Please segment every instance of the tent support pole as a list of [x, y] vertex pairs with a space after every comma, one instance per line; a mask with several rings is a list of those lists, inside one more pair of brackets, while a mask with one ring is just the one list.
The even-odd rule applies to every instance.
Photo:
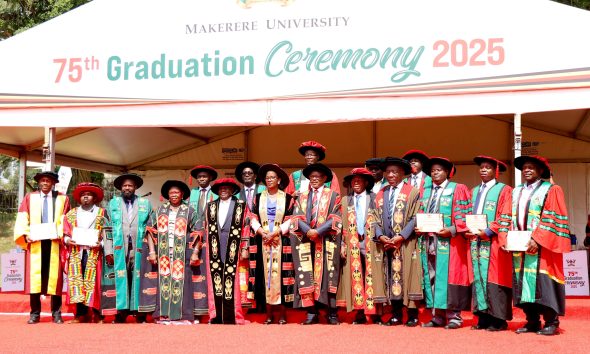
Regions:
[[[514, 158], [521, 156], [522, 146], [522, 140], [521, 119], [521, 115], [521, 113], [514, 114]], [[517, 186], [521, 184], [521, 175], [519, 170], [514, 167], [514, 185]]]
[[19, 153], [19, 157], [18, 180], [18, 205], [21, 205], [26, 193], [26, 174], [27, 156], [26, 152], [23, 151]]
[[44, 143], [42, 150], [43, 152], [42, 159], [45, 164], [44, 171], [54, 171], [55, 165], [55, 146], [56, 128], [50, 127], [45, 127]]
[[244, 161], [249, 161], [249, 130], [246, 130], [244, 133], [244, 144], [245, 150], [244, 157]]
[[373, 140], [372, 149], [372, 157], [376, 158], [377, 152], [377, 121], [373, 121], [372, 124], [372, 138], [373, 136], [372, 142]]

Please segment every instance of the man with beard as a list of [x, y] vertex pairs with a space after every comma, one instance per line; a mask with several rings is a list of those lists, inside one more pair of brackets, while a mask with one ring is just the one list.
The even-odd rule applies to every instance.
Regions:
[[381, 169], [381, 165], [384, 158], [372, 158], [365, 161], [365, 168], [370, 171], [374, 181], [371, 191], [376, 194], [380, 191], [382, 187], [384, 187], [387, 183], [386, 179], [383, 176], [383, 172]]
[[340, 272], [340, 253], [342, 224], [341, 219], [341, 200], [338, 194], [324, 185], [333, 178], [333, 173], [328, 167], [319, 163], [309, 165], [301, 172], [309, 180], [311, 189], [301, 193], [297, 201], [291, 224], [291, 244], [293, 248], [293, 257], [296, 273], [294, 307], [307, 308], [307, 318], [302, 324], [307, 325], [318, 323], [318, 309], [322, 306], [328, 308], [327, 320], [329, 324], [336, 325], [340, 323], [337, 316], [336, 296]]
[[25, 292], [30, 294], [30, 305], [31, 309], [28, 324], [35, 324], [40, 321], [41, 303], [41, 294], [51, 295], [51, 310], [54, 323], [62, 324], [63, 320], [61, 316], [63, 271], [60, 260], [61, 242], [59, 238], [63, 217], [70, 209], [69, 197], [53, 190], [54, 185], [58, 182], [58, 175], [50, 170], [35, 174], [34, 179], [38, 185], [38, 191], [27, 193], [19, 208], [14, 229], [14, 240], [16, 244], [25, 250], [26, 261], [27, 265], [26, 270]]
[[[316, 164], [325, 159], [326, 155], [326, 147], [315, 141], [306, 141], [301, 144], [298, 150], [305, 160], [306, 166]], [[289, 175], [289, 184], [285, 191], [285, 192], [290, 194], [297, 198], [304, 192], [309, 190], [310, 181], [305, 176], [302, 172], [304, 170], [298, 170]], [[326, 188], [329, 188], [340, 195], [340, 188], [337, 176], [331, 171], [332, 176], [328, 180], [325, 185]]]
[[383, 264], [383, 257], [376, 244], [373, 240], [374, 230], [370, 227], [373, 223], [373, 214], [375, 207], [375, 194], [371, 190], [374, 182], [374, 178], [371, 172], [364, 168], [354, 168], [348, 176], [344, 177], [344, 186], [352, 189], [352, 194], [342, 198], [343, 211], [342, 226], [342, 232], [343, 238], [341, 252], [343, 263], [340, 283], [338, 287], [337, 300], [338, 306], [345, 307], [348, 312], [357, 310], [353, 324], [363, 324], [367, 322], [366, 316], [371, 316], [373, 323], [382, 324], [381, 316], [383, 303], [387, 300], [384, 293]]
[[247, 296], [248, 261], [249, 253], [248, 246], [250, 235], [250, 228], [245, 222], [246, 210], [246, 203], [233, 196], [239, 189], [237, 182], [231, 178], [223, 178], [215, 181], [211, 188], [212, 192], [219, 196], [217, 200], [209, 202], [206, 207], [205, 220], [206, 243], [205, 241], [207, 273], [208, 297], [210, 324], [245, 324], [242, 305], [248, 303]]
[[426, 174], [423, 170], [428, 170], [428, 166], [429, 156], [424, 152], [420, 150], [408, 150], [401, 159], [409, 161], [411, 165], [411, 175], [405, 180], [415, 188], [419, 189], [421, 199], [429, 199], [432, 188], [432, 180], [430, 176]]
[[104, 244], [105, 262], [102, 283], [103, 290], [102, 295], [103, 315], [115, 315], [115, 323], [125, 323], [129, 314], [134, 314], [138, 323], [145, 322], [145, 314], [138, 312], [140, 293], [140, 273], [142, 258], [141, 252], [147, 223], [152, 212], [152, 206], [149, 200], [136, 195], [135, 191], [142, 186], [143, 180], [139, 175], [132, 173], [127, 173], [116, 178], [113, 183], [116, 189], [121, 190], [121, 195], [113, 197], [108, 204], [108, 214], [111, 218], [112, 233], [108, 233]]
[[381, 167], [388, 182], [388, 186], [383, 187], [376, 197], [376, 207], [374, 211], [373, 227], [375, 231], [373, 238], [378, 245], [377, 251], [381, 252], [385, 270], [385, 297], [392, 307], [392, 316], [386, 325], [394, 326], [403, 324], [403, 307], [407, 308], [407, 319], [405, 326], [414, 327], [418, 325], [418, 307], [423, 299], [422, 286], [422, 270], [419, 246], [414, 230], [415, 222], [415, 216], [420, 207], [420, 193], [418, 189], [413, 187], [404, 181], [404, 177], [410, 173], [411, 167], [407, 160], [387, 156], [383, 161]]
[[149, 220], [146, 228], [149, 233], [143, 246], [143, 255], [148, 254], [143, 260], [142, 267], [140, 308], [141, 312], [152, 312], [158, 323], [163, 324], [192, 324], [194, 317], [198, 314], [195, 307], [197, 297], [194, 291], [194, 268], [199, 262], [197, 245], [202, 235], [197, 229], [197, 213], [185, 200], [190, 196], [190, 190], [184, 182], [176, 180], [168, 180], [162, 185], [161, 194], [167, 201], [159, 207]]
[[441, 214], [443, 221], [443, 230], [422, 234], [422, 247], [421, 251], [424, 274], [424, 292], [427, 308], [432, 308], [433, 317], [431, 321], [422, 325], [424, 327], [439, 327], [443, 326], [447, 329], [455, 329], [460, 328], [463, 322], [460, 311], [470, 309], [471, 294], [469, 285], [468, 266], [468, 247], [464, 234], [467, 230], [465, 222], [465, 215], [471, 210], [470, 191], [465, 185], [449, 181], [448, 178], [453, 177], [454, 164], [448, 159], [443, 157], [431, 157], [429, 163], [433, 185], [433, 190], [430, 198], [422, 198], [422, 212], [430, 214]]
[[[525, 312], [527, 323], [522, 327], [517, 329], [516, 333], [536, 333], [542, 335], [553, 335], [559, 333], [559, 315], [565, 315], [565, 282], [563, 270], [563, 253], [569, 252], [571, 248], [569, 223], [563, 190], [559, 186], [543, 180], [551, 177], [551, 171], [548, 160], [540, 156], [520, 156], [514, 160], [515, 167], [521, 170], [524, 183], [514, 188], [511, 203], [508, 203], [502, 212], [501, 228], [499, 236], [503, 242], [509, 230], [531, 231], [526, 252], [513, 252], [513, 286], [514, 304]], [[541, 314], [545, 322], [542, 329], [540, 319]]]
[[239, 194], [237, 195], [238, 199], [245, 201], [247, 203], [249, 210], [252, 210], [254, 200], [257, 194], [262, 192], [265, 188], [264, 185], [257, 184], [258, 180], [258, 171], [260, 167], [259, 165], [253, 162], [249, 161], [245, 161], [237, 165], [235, 169], [235, 177], [243, 186], [240, 190]]
[[501, 172], [507, 171], [507, 166], [502, 162], [492, 157], [486, 156], [476, 156], [473, 161], [479, 165], [481, 183], [473, 189], [472, 194], [473, 215], [486, 215], [488, 227], [480, 230], [471, 230], [466, 235], [471, 240], [470, 254], [472, 266], [470, 269], [472, 282], [473, 312], [478, 318], [478, 323], [471, 329], [494, 331], [507, 330], [507, 320], [512, 319], [512, 271], [511, 254], [500, 247], [500, 240], [497, 235], [501, 226], [499, 220], [502, 210], [510, 203], [512, 188], [496, 180]]

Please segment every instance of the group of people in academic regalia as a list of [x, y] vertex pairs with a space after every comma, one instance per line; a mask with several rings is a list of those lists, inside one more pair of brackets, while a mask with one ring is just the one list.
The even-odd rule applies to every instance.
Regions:
[[[491, 156], [475, 156], [482, 182], [472, 189], [452, 181], [457, 169], [448, 158], [429, 156], [421, 150], [410, 150], [401, 157], [370, 158], [340, 181], [332, 170], [321, 162], [326, 156], [326, 148], [316, 141], [306, 141], [298, 148], [307, 165], [289, 175], [278, 165], [246, 161], [235, 167], [235, 178], [219, 178], [216, 169], [201, 164], [190, 170], [197, 187], [191, 189], [184, 181], [168, 180], [161, 186], [162, 205], [154, 209], [149, 201], [134, 192], [144, 184], [140, 176], [129, 172], [116, 178], [113, 185], [122, 192], [107, 203], [106, 209], [99, 206], [105, 194], [99, 185], [81, 182], [72, 193], [79, 206], [71, 210], [68, 198], [52, 190], [59, 177], [51, 171], [35, 175], [40, 190], [27, 194], [19, 210], [14, 233], [16, 243], [27, 251], [26, 289], [31, 295], [30, 324], [40, 321], [40, 294], [50, 294], [53, 323], [63, 323], [61, 316], [62, 273], [67, 273], [66, 303], [76, 312], [72, 323], [104, 321], [105, 316], [114, 315], [114, 323], [124, 323], [131, 314], [139, 322], [145, 322], [148, 314], [159, 324], [190, 324], [204, 322], [226, 324], [244, 324], [246, 310], [266, 313], [265, 324], [288, 322], [286, 307], [306, 310], [304, 325], [319, 323], [322, 311], [328, 324], [339, 324], [338, 307], [355, 314], [353, 324], [371, 323], [392, 326], [418, 327], [421, 308], [431, 314], [422, 327], [462, 328], [462, 311], [472, 311], [478, 318], [473, 330], [503, 331], [512, 317], [513, 305], [524, 309], [527, 323], [515, 333], [559, 334], [559, 317], [565, 313], [565, 294], [562, 255], [570, 250], [568, 218], [562, 188], [547, 181], [551, 172], [548, 160], [539, 156], [522, 156], [515, 159], [514, 166], [521, 171], [524, 183], [513, 188], [497, 181], [500, 173], [507, 170], [507, 164]], [[440, 228], [425, 229], [420, 214], [426, 219], [440, 218]], [[508, 242], [522, 241], [526, 250], [509, 250]]]

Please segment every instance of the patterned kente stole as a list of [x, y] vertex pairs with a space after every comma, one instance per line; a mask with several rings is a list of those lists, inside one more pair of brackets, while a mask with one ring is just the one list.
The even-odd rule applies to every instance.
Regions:
[[[266, 299], [266, 304], [273, 304], [280, 303], [281, 293], [281, 270], [282, 244], [279, 240], [279, 244], [276, 248], [263, 244], [263, 258], [265, 279]], [[286, 197], [286, 193], [280, 190], [277, 192], [276, 207], [276, 213], [273, 227], [273, 231], [279, 229], [285, 213]], [[270, 232], [267, 207], [269, 197], [268, 193], [265, 189], [260, 196], [259, 214], [261, 226], [265, 232]]]
[[[96, 281], [97, 269], [97, 264], [100, 258], [101, 252], [101, 247], [93, 247], [87, 250], [87, 261], [84, 273], [82, 275], [82, 254], [83, 250], [78, 245], [72, 245], [70, 251], [68, 270], [68, 290], [70, 299], [70, 303], [82, 303], [90, 307], [94, 301], [94, 290]], [[98, 231], [99, 243], [102, 239], [102, 229], [105, 224], [106, 220], [104, 216], [105, 209], [98, 207], [96, 218], [93, 225], [88, 225]], [[77, 208], [73, 208], [66, 216], [66, 217], [72, 228], [78, 227], [77, 218]]]
[[166, 317], [172, 320], [177, 320], [182, 318], [182, 305], [185, 276], [185, 257], [189, 206], [183, 203], [178, 208], [173, 230], [173, 245], [171, 251], [169, 244], [169, 216], [171, 209], [171, 203], [167, 202], [158, 209], [157, 225], [158, 237], [157, 243], [158, 261], [158, 270], [160, 295], [159, 298], [161, 316]]
[[208, 204], [207, 214], [208, 236], [209, 241], [207, 245], [210, 257], [209, 261], [210, 277], [212, 282], [215, 307], [218, 314], [221, 313], [222, 323], [229, 324], [235, 324], [235, 313], [234, 296], [240, 296], [240, 294], [234, 294], [236, 275], [239, 258], [241, 237], [243, 224], [242, 221], [244, 213], [246, 209], [246, 203], [240, 200], [234, 199], [235, 207], [231, 215], [231, 223], [227, 243], [227, 248], [225, 260], [221, 260], [220, 239], [218, 221], [218, 214], [219, 200]]
[[[523, 252], [513, 252], [513, 266], [516, 282], [522, 286], [518, 286], [522, 291], [520, 298], [520, 302], [525, 303], [534, 303], [536, 298], [536, 286], [537, 274], [539, 266], [539, 256], [541, 249], [535, 254], [531, 254]], [[533, 231], [539, 224], [543, 210], [543, 206], [549, 190], [552, 184], [543, 180], [531, 194], [527, 203], [527, 215], [525, 216], [526, 230]], [[520, 185], [514, 189], [512, 196], [512, 221], [513, 229], [518, 229], [519, 211], [519, 202], [524, 185]]]
[[[483, 241], [478, 238], [470, 242], [470, 250], [472, 262], [474, 278], [473, 283], [476, 296], [474, 303], [474, 311], [483, 311], [488, 309], [487, 300], [487, 291], [488, 273], [491, 245], [491, 241]], [[496, 215], [498, 200], [501, 192], [506, 185], [502, 183], [497, 183], [489, 189], [483, 201], [484, 205], [482, 211], [486, 215], [488, 226], [496, 219]], [[472, 195], [472, 205], [475, 206], [477, 196], [481, 187], [481, 184], [474, 188]], [[473, 213], [478, 212], [474, 209]]]
[[[343, 228], [343, 238], [348, 241], [350, 249], [348, 263], [351, 274], [351, 285], [353, 304], [353, 309], [364, 309], [365, 314], [375, 314], [376, 310], [374, 302], [373, 277], [372, 262], [373, 255], [369, 246], [370, 238], [365, 234], [366, 246], [365, 269], [365, 275], [363, 280], [362, 273], [362, 262], [359, 237], [358, 236], [357, 227], [356, 210], [354, 202], [354, 198], [346, 197], [343, 201], [343, 205], [347, 205], [346, 216], [348, 227]], [[372, 215], [367, 212], [365, 226], [365, 230], [368, 232], [372, 223]], [[370, 198], [368, 194], [365, 198]]]
[[[422, 236], [421, 254], [424, 273], [423, 282], [423, 288], [427, 308], [447, 309], [448, 279], [450, 255], [450, 239], [435, 237], [436, 247], [436, 274], [434, 288], [433, 292], [430, 282], [430, 277], [428, 271], [428, 244], [430, 235]], [[439, 208], [438, 212], [443, 215], [443, 223], [445, 227], [450, 227], [452, 223], [452, 215], [454, 210], [459, 210], [463, 207], [459, 204], [453, 208], [453, 200], [455, 189], [457, 185], [455, 182], [448, 182], [446, 187], [441, 191], [441, 195], [439, 201]], [[423, 197], [423, 208], [428, 208], [428, 200]]]
[[[319, 239], [314, 242], [315, 247], [312, 254], [311, 246], [311, 242], [301, 242], [298, 247], [298, 256], [301, 263], [299, 292], [301, 296], [301, 300], [304, 307], [311, 306], [314, 304], [314, 300], [318, 300], [321, 293], [321, 287], [324, 268], [324, 241], [326, 244], [326, 254], [327, 258], [325, 264], [329, 272], [334, 272], [334, 261], [335, 251], [337, 247], [331, 238], [328, 237], [323, 240]], [[328, 218], [330, 214], [329, 210], [332, 191], [324, 185], [323, 189], [318, 201], [317, 226], [322, 225]], [[301, 212], [306, 215], [310, 191], [300, 195], [300, 202]], [[328, 286], [328, 292], [336, 294], [337, 290], [337, 284], [330, 283]], [[304, 235], [298, 235], [300, 241]], [[313, 270], [313, 278], [309, 275]], [[305, 220], [307, 224], [311, 220]], [[308, 283], [312, 280], [312, 284]]]
[[[395, 201], [392, 213], [393, 213], [391, 221], [392, 223], [392, 231], [394, 235], [399, 235], [405, 225], [404, 222], [407, 211], [408, 199], [413, 188], [410, 184], [404, 183]], [[401, 247], [393, 250], [392, 256], [390, 260], [391, 262], [392, 277], [391, 288], [390, 290], [392, 295], [391, 298], [395, 300], [399, 300], [403, 298], [402, 293], [402, 260]]]

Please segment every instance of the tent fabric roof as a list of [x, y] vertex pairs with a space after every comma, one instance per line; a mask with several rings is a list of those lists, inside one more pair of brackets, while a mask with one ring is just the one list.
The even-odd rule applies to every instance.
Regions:
[[[97, 127], [95, 128], [58, 128], [56, 135], [56, 146], [57, 162], [62, 164], [66, 161], [73, 167], [115, 172], [128, 170], [157, 169], [188, 169], [197, 163], [192, 155], [184, 153], [238, 135], [256, 127], [136, 127], [130, 128]], [[590, 110], [573, 110], [567, 111], [533, 113], [522, 115], [522, 126], [579, 141], [590, 143]], [[14, 156], [18, 156], [19, 151], [26, 152], [31, 160], [39, 160], [43, 143], [44, 129], [37, 128], [4, 127], [0, 132], [0, 152]], [[490, 115], [483, 118], [512, 124], [513, 115]], [[331, 161], [338, 162], [334, 156]], [[590, 161], [590, 154], [586, 156]]]

